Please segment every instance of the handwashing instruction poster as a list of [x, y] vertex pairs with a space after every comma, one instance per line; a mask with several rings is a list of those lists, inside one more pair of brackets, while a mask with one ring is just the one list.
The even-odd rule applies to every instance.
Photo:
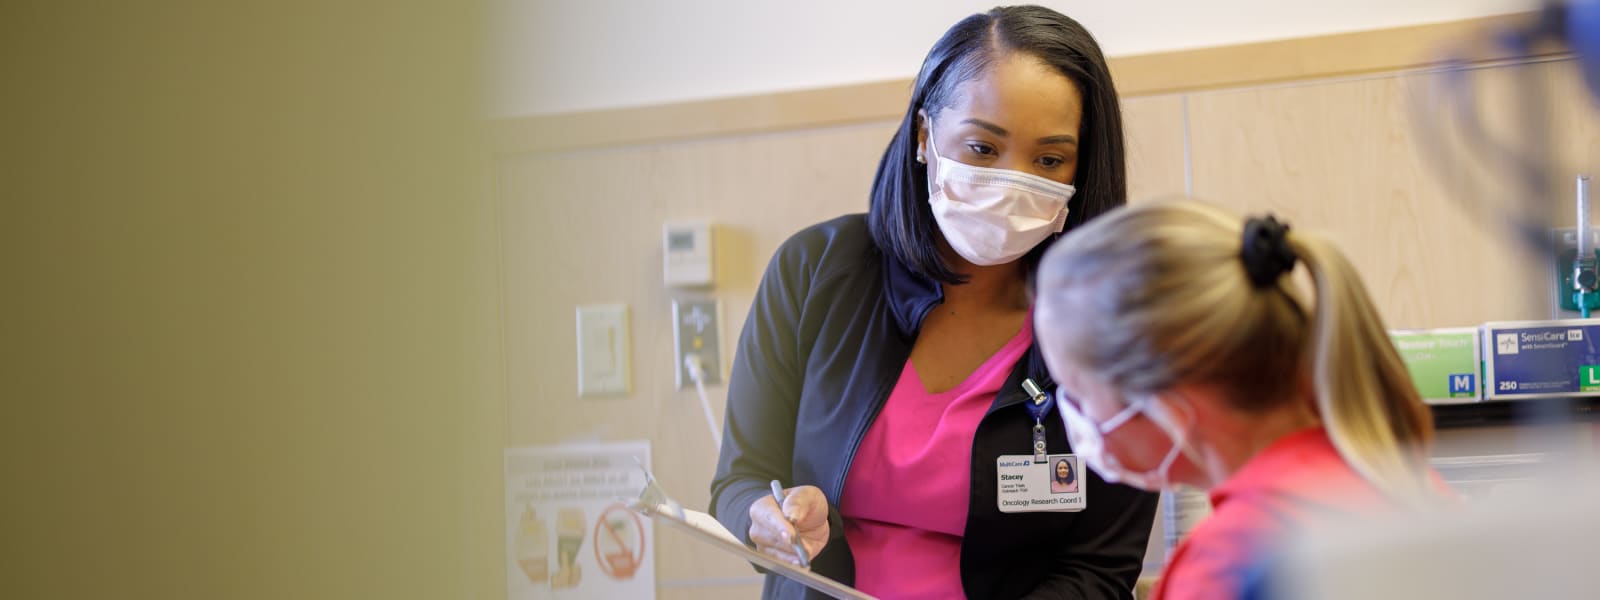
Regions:
[[509, 448], [505, 453], [508, 597], [512, 600], [634, 598], [649, 600], [655, 597], [652, 521], [625, 507], [625, 500], [636, 498], [645, 485], [644, 467], [650, 467], [650, 446], [648, 441]]

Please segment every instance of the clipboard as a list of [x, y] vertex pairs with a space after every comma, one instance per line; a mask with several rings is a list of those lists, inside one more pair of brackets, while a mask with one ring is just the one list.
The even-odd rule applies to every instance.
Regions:
[[704, 543], [713, 546], [772, 572], [798, 582], [814, 590], [840, 600], [877, 600], [876, 598], [827, 577], [760, 553], [745, 545], [707, 514], [685, 509], [663, 492], [649, 470], [645, 469], [646, 485], [639, 498], [627, 501], [629, 508], [680, 531]]

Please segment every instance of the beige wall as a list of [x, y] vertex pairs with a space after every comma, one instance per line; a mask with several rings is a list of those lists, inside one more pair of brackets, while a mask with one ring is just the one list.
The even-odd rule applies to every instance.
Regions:
[[[779, 243], [799, 228], [842, 213], [865, 211], [870, 178], [895, 123], [885, 116], [847, 125], [801, 127], [805, 114], [829, 123], [832, 109], [808, 107], [769, 116], [784, 132], [743, 133], [754, 121], [733, 119], [724, 133], [698, 131], [675, 141], [617, 141], [615, 126], [602, 133], [595, 148], [543, 148], [526, 122], [503, 122], [496, 165], [504, 273], [509, 445], [533, 445], [585, 439], [650, 439], [658, 477], [686, 505], [704, 507], [715, 456], [694, 395], [673, 389], [669, 302], [680, 293], [661, 285], [661, 222], [701, 216], [717, 223], [717, 286], [707, 293], [723, 302], [723, 348], [733, 348], [764, 263]], [[1391, 328], [1458, 326], [1547, 315], [1541, 267], [1530, 267], [1494, 222], [1471, 217], [1422, 160], [1408, 110], [1430, 76], [1404, 69], [1323, 78], [1301, 72], [1290, 81], [1125, 97], [1131, 196], [1136, 200], [1188, 193], [1242, 212], [1274, 211], [1301, 229], [1330, 235], [1356, 263]], [[625, 302], [631, 310], [633, 391], [619, 398], [577, 397], [573, 309], [579, 304]], [[662, 597], [751, 597], [757, 580], [747, 566], [663, 533], [658, 548], [658, 579]], [[1597, 123], [1583, 102], [1559, 102], [1545, 108], [1560, 124], [1555, 144], [1571, 165], [1593, 164]], [[1505, 93], [1517, 73], [1531, 72], [1558, 94], [1577, 99], [1568, 61], [1484, 67], [1472, 76], [1484, 93]], [[1441, 433], [1442, 454], [1515, 452], [1523, 447], [1503, 431], [1452, 430]], [[592, 114], [568, 122], [560, 131], [563, 145], [584, 146], [572, 125], [600, 118]], [[795, 105], [794, 95], [752, 100], [745, 108]], [[639, 115], [690, 114], [705, 107], [642, 108]], [[737, 101], [718, 101], [717, 114], [738, 116]], [[708, 389], [720, 416], [725, 387]], [[1148, 563], [1160, 564], [1159, 527]], [[1152, 80], [1152, 63], [1140, 61], [1140, 78]], [[882, 102], [883, 86], [870, 86], [874, 102]], [[1536, 286], [1537, 293], [1515, 293], [1518, 284]], [[1505, 126], [1505, 114], [1490, 113], [1489, 120]]]
[[[876, 159], [892, 130], [892, 124], [874, 124], [544, 155], [510, 155], [499, 160], [506, 309], [505, 329], [509, 403], [507, 440], [511, 445], [538, 445], [578, 439], [651, 439], [654, 469], [662, 484], [686, 506], [705, 508], [716, 455], [694, 390], [676, 391], [673, 372], [671, 299], [681, 294], [662, 285], [661, 226], [666, 219], [705, 217], [715, 221], [717, 286], [707, 294], [723, 302], [722, 348], [732, 349], [767, 258], [786, 237], [803, 226], [844, 213], [862, 211]], [[630, 307], [633, 393], [624, 398], [578, 398], [575, 349], [575, 307], [580, 304], [622, 302]], [[657, 571], [663, 597], [679, 592], [695, 598], [708, 590], [684, 585], [710, 579], [747, 585], [753, 573], [744, 563], [713, 553], [658, 528]], [[725, 387], [711, 385], [708, 389], [720, 423]], [[733, 358], [728, 354], [720, 367], [725, 374]]]
[[500, 466], [503, 414], [495, 230], [480, 137], [476, 135], [479, 18], [456, 3], [289, 2], [7, 2], [0, 17], [0, 271], [0, 586], [0, 598], [206, 599], [502, 598], [503, 592]]

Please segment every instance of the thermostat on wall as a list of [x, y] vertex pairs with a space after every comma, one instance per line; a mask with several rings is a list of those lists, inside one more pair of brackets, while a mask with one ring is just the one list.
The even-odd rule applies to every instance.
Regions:
[[665, 222], [663, 229], [664, 283], [670, 287], [707, 286], [713, 284], [713, 248], [710, 222], [703, 220]]

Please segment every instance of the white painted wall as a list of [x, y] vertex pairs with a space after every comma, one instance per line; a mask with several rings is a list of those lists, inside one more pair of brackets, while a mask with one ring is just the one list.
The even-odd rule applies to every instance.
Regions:
[[[490, 49], [494, 88], [489, 109], [496, 116], [546, 114], [813, 88], [913, 77], [928, 47], [951, 25], [964, 16], [989, 8], [993, 3], [958, 0], [493, 0]], [[1080, 20], [1096, 35], [1109, 55], [1117, 56], [1457, 20], [1534, 9], [1537, 0], [1043, 0], [1046, 4]]]

